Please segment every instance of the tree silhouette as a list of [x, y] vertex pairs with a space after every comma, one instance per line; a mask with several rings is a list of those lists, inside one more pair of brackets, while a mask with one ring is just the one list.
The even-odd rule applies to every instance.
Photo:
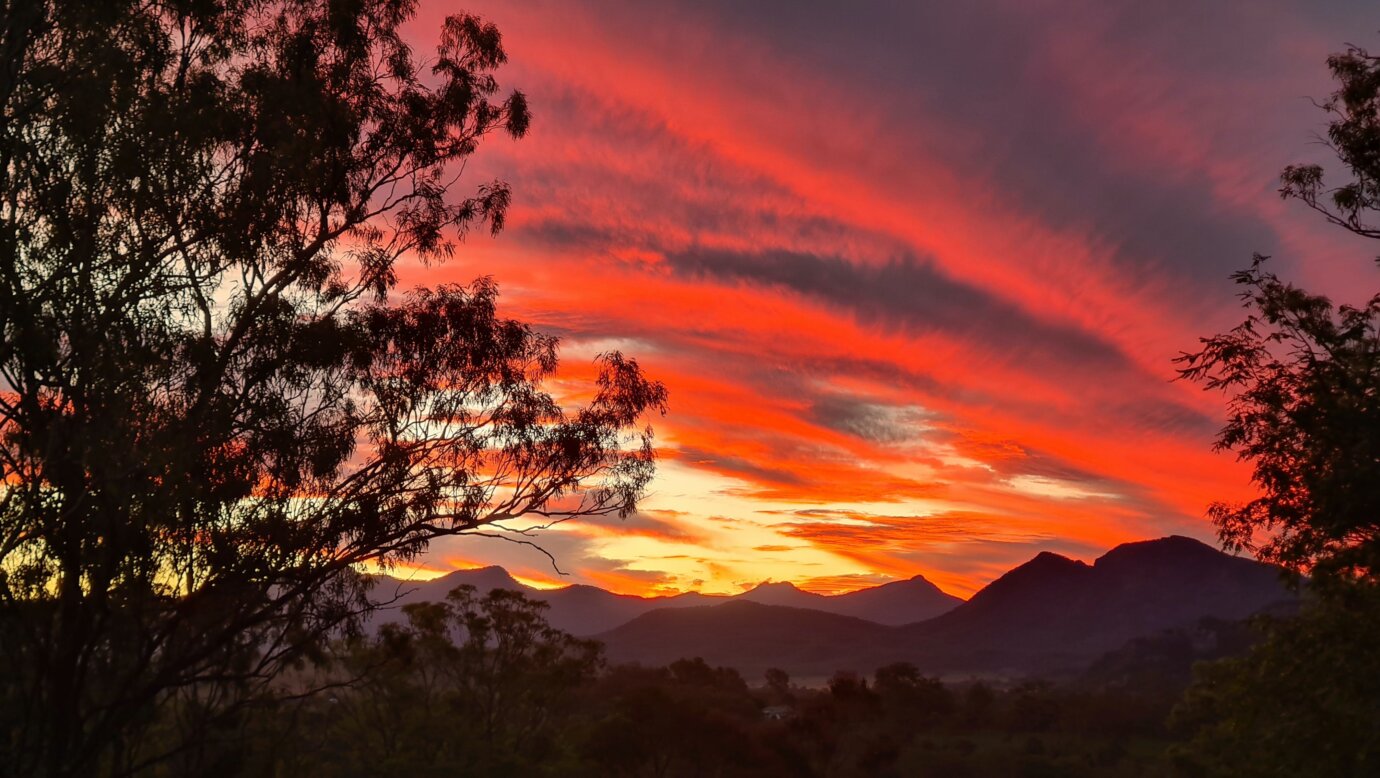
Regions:
[[1375, 674], [1376, 646], [1380, 639], [1380, 591], [1371, 586], [1355, 590], [1346, 608], [1333, 603], [1307, 609], [1299, 617], [1273, 625], [1268, 639], [1244, 656], [1198, 666], [1196, 680], [1172, 714], [1171, 724], [1188, 738], [1172, 751], [1184, 775], [1224, 776], [1370, 776], [1380, 770], [1380, 714], [1375, 705], [1380, 696], [1380, 675]]
[[453, 183], [482, 139], [495, 132], [522, 137], [530, 116], [521, 92], [501, 96], [493, 73], [506, 59], [497, 29], [472, 15], [450, 16], [431, 59], [415, 57], [398, 32], [414, 12], [414, 0], [262, 0], [75, 3], [39, 0], [0, 5], [0, 542], [0, 757], [16, 775], [130, 773], [189, 743], [153, 747], [139, 736], [157, 704], [179, 696], [207, 727], [230, 715], [318, 642], [368, 607], [357, 565], [411, 559], [437, 536], [476, 531], [529, 514], [544, 522], [632, 510], [654, 467], [646, 412], [664, 408], [665, 390], [619, 354], [605, 355], [586, 406], [568, 411], [542, 386], [557, 368], [555, 340], [498, 315], [492, 281], [394, 295], [399, 260], [444, 261], [470, 229], [500, 230], [511, 196], [500, 181], [458, 198]]
[[600, 644], [576, 639], [547, 625], [544, 604], [514, 591], [494, 590], [482, 596], [470, 585], [454, 589], [443, 602], [405, 605], [406, 624], [385, 626], [378, 637], [355, 642], [345, 653], [343, 663], [360, 681], [326, 701], [314, 701], [315, 709], [328, 711], [331, 720], [308, 768], [322, 774], [360, 775], [405, 774], [463, 770], [468, 774], [533, 774], [559, 765], [558, 737], [565, 722], [579, 714], [574, 690], [593, 681], [602, 662]]
[[[1243, 504], [1214, 504], [1209, 511], [1226, 545], [1254, 550], [1261, 558], [1303, 571], [1322, 581], [1373, 579], [1380, 570], [1380, 294], [1361, 306], [1341, 305], [1298, 288], [1265, 270], [1264, 257], [1257, 256], [1251, 267], [1233, 276], [1244, 288], [1240, 297], [1249, 313], [1244, 322], [1230, 332], [1202, 340], [1202, 350], [1180, 357], [1181, 375], [1230, 394], [1230, 416], [1217, 441], [1218, 449], [1232, 450], [1251, 464], [1260, 496]], [[1328, 190], [1319, 166], [1291, 166], [1282, 173], [1281, 196], [1303, 202], [1332, 222], [1366, 238], [1380, 238], [1380, 227], [1373, 222], [1380, 206], [1380, 60], [1357, 47], [1328, 59], [1340, 87], [1323, 106], [1333, 117], [1328, 133], [1330, 144], [1350, 173], [1350, 181]]]
[[[1264, 269], [1265, 258], [1257, 256], [1251, 267], [1235, 275], [1249, 316], [1233, 331], [1203, 340], [1201, 351], [1181, 357], [1182, 376], [1230, 393], [1230, 417], [1216, 444], [1251, 462], [1259, 496], [1243, 504], [1215, 504], [1209, 509], [1224, 542], [1309, 575], [1315, 597], [1296, 618], [1266, 623], [1266, 638], [1243, 657], [1199, 667], [1195, 681], [1173, 716], [1177, 725], [1192, 735], [1175, 755], [1186, 774], [1259, 776], [1373, 774], [1380, 763], [1380, 716], [1375, 705], [1376, 625], [1380, 623], [1380, 342], [1380, 294], [1361, 305], [1340, 305], [1291, 285]], [[1375, 221], [1380, 198], [1380, 59], [1354, 47], [1327, 60], [1339, 87], [1322, 106], [1332, 116], [1327, 140], [1350, 174], [1347, 183], [1328, 189], [1321, 166], [1291, 166], [1283, 171], [1281, 194], [1321, 213], [1329, 221], [1367, 239], [1380, 238]]]

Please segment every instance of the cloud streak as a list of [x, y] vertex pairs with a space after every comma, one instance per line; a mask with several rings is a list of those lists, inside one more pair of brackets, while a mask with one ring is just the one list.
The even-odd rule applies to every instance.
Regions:
[[[808, 582], [828, 591], [921, 573], [961, 594], [1044, 548], [1090, 558], [1113, 543], [1176, 532], [1211, 539], [1205, 504], [1246, 494], [1244, 468], [1209, 449], [1221, 401], [1173, 380], [1172, 356], [1235, 319], [1227, 275], [1256, 251], [1278, 253], [1281, 270], [1342, 299], [1366, 277], [1367, 250], [1284, 208], [1273, 191], [1276, 170], [1318, 151], [1307, 144], [1322, 121], [1302, 98], [1328, 92], [1324, 56], [1373, 22], [1363, 5], [1235, 1], [1176, 18], [1152, 13], [1140, 2], [882, 4], [581, 1], [477, 5], [503, 30], [512, 62], [504, 81], [528, 91], [536, 118], [528, 140], [487, 144], [466, 175], [510, 180], [516, 195], [508, 229], [497, 241], [473, 239], [455, 263], [407, 271], [403, 283], [437, 283], [493, 273], [510, 312], [562, 337], [569, 377], [587, 374], [589, 356], [609, 347], [627, 350], [672, 390], [672, 414], [657, 425], [663, 465], [642, 517], [551, 532], [549, 544], [574, 579], [639, 592], [689, 588], [728, 592], [767, 578]], [[495, 559], [537, 577], [544, 563], [484, 540], [442, 542], [429, 561]], [[447, 9], [430, 3], [413, 26], [424, 40]]]

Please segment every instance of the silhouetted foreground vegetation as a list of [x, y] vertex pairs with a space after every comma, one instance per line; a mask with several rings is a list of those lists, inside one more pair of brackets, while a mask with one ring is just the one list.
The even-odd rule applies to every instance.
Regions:
[[[26, 1], [0, 3], [0, 708], [13, 712], [0, 739], [5, 769], [26, 776], [122, 775], [208, 747], [201, 731], [235, 715], [249, 716], [321, 643], [370, 611], [355, 570], [414, 558], [439, 536], [528, 531], [502, 522], [523, 517], [542, 524], [632, 511], [655, 470], [648, 417], [665, 408], [665, 390], [618, 353], [603, 354], [580, 408], [553, 394], [557, 339], [499, 314], [492, 280], [409, 291], [398, 287], [399, 263], [445, 261], [468, 232], [501, 230], [511, 194], [501, 181], [458, 185], [468, 157], [492, 134], [523, 137], [531, 119], [523, 93], [501, 91], [495, 74], [507, 58], [497, 28], [470, 14], [447, 16], [429, 53], [416, 53], [401, 31], [417, 10], [415, 0]], [[146, 737], [151, 718], [174, 714], [156, 741]]]
[[[196, 734], [177, 732], [195, 698], [164, 705], [151, 736], [199, 743], [150, 770], [150, 775], [487, 776], [549, 775], [628, 776], [979, 776], [1040, 775], [1134, 776], [1235, 774], [1217, 762], [1240, 743], [1219, 736], [1222, 693], [1208, 701], [1201, 690], [1170, 719], [1182, 688], [1155, 674], [1131, 681], [1099, 679], [1060, 685], [1039, 681], [943, 683], [902, 662], [877, 669], [869, 676], [839, 671], [821, 688], [804, 688], [778, 670], [754, 680], [691, 658], [663, 667], [607, 666], [597, 643], [574, 638], [545, 624], [542, 604], [501, 589], [480, 597], [468, 586], [456, 589], [446, 602], [408, 605], [406, 623], [386, 626], [376, 635], [342, 642], [281, 681], [329, 691], [294, 700], [283, 691]], [[1214, 668], [1212, 678], [1233, 679], [1250, 659]], [[1284, 685], [1309, 682], [1302, 676], [1279, 681]]]
[[[1318, 601], [1297, 618], [1277, 626], [1268, 640], [1245, 657], [1205, 668], [1189, 693], [1177, 720], [1197, 730], [1188, 749], [1198, 770], [1209, 775], [1380, 775], [1380, 655], [1376, 649], [1380, 628], [1380, 374], [1380, 293], [1358, 303], [1339, 304], [1296, 286], [1266, 270], [1268, 258], [1257, 256], [1251, 267], [1235, 275], [1246, 317], [1235, 329], [1202, 340], [1199, 352], [1181, 356], [1182, 376], [1229, 395], [1229, 415], [1216, 444], [1251, 464], [1256, 496], [1242, 503], [1215, 503], [1209, 510], [1224, 543], [1309, 576]], [[1345, 168], [1340, 177], [1318, 165], [1293, 165], [1282, 172], [1280, 196], [1303, 203], [1333, 224], [1361, 238], [1380, 240], [1380, 58], [1354, 46], [1327, 59], [1338, 88], [1321, 105], [1329, 117], [1327, 144]]]

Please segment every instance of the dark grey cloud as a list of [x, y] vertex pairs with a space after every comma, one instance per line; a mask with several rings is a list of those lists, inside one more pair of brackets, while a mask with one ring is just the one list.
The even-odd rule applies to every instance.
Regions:
[[754, 481], [785, 486], [801, 486], [806, 484], [805, 480], [798, 475], [788, 471], [761, 465], [736, 456], [682, 445], [677, 451], [679, 458], [684, 461], [724, 472], [745, 476]]
[[[752, 2], [693, 3], [706, 21], [762, 39], [780, 57], [804, 70], [856, 88], [901, 136], [908, 127], [940, 126], [947, 131], [917, 133], [917, 153], [937, 150], [957, 168], [991, 180], [1006, 197], [1050, 227], [1078, 229], [1117, 247], [1112, 257], [1129, 271], [1146, 270], [1215, 290], [1226, 289], [1228, 273], [1244, 264], [1252, 252], [1273, 253], [1279, 245], [1268, 223], [1217, 200], [1204, 170], [1168, 170], [1149, 164], [1132, 148], [1109, 148], [1099, 122], [1116, 118], [1116, 104], [1090, 105], [1045, 63], [1068, 36], [1098, 37], [1094, 56], [1073, 65], [1110, 84], [1125, 83], [1129, 111], [1147, 98], [1133, 92], [1145, 70], [1156, 69], [1183, 78], [1183, 88], [1237, 74], [1262, 79], [1294, 65], [1278, 55], [1285, 38], [1298, 32], [1287, 26], [1288, 15], [1257, 2], [1210, 4], [1176, 15], [1142, 2], [1067, 3], [1033, 12], [1015, 3], [836, 3], [825, 0]], [[1244, 123], [1236, 144], [1261, 145], [1276, 139], [1286, 110], [1302, 115], [1305, 105], [1274, 98], [1253, 108], [1262, 113], [1257, 123]], [[1270, 187], [1275, 169], [1260, 170], [1260, 186]]]
[[771, 250], [749, 255], [708, 248], [667, 255], [667, 264], [683, 275], [782, 288], [846, 309], [867, 324], [916, 332], [940, 332], [982, 344], [984, 352], [1032, 364], [1057, 364], [1069, 369], [1086, 369], [1103, 373], [1110, 369], [1132, 369], [1130, 362], [1115, 346], [1083, 330], [1037, 319], [1013, 304], [946, 276], [932, 264], [907, 255], [877, 266], [857, 264], [844, 258]]
[[925, 414], [913, 409], [889, 407], [842, 394], [828, 394], [817, 397], [810, 405], [805, 417], [823, 427], [854, 436], [867, 441], [884, 444], [899, 443], [914, 439], [917, 432], [916, 425], [923, 421]]
[[[1166, 169], [1163, 162], [1124, 141], [1114, 123], [1121, 113], [1146, 113], [1146, 108], [1182, 105], [1199, 125], [1193, 130], [1217, 151], [1262, 150], [1267, 161], [1252, 184], [1267, 194], [1279, 169], [1300, 155], [1324, 120], [1303, 101], [1330, 89], [1323, 61], [1329, 49], [1300, 53], [1299, 19], [1308, 19], [1313, 32], [1334, 36], [1331, 49], [1380, 25], [1356, 26], [1372, 13], [1360, 2], [1250, 1], [1198, 4], [1169, 14], [1163, 6], [1132, 0], [1035, 4], [1020, 2], [913, 3], [901, 2], [838, 3], [831, 0], [685, 0], [661, 5], [608, 0], [597, 4], [617, 38], [656, 35], [674, 45], [676, 25], [687, 18], [724, 35], [726, 57], [735, 42], [749, 41], [803, 80], [825, 80], [837, 91], [854, 92], [889, 135], [869, 165], [880, 191], [888, 188], [887, 170], [905, 174], [906, 137], [912, 153], [939, 156], [986, 185], [1045, 225], [1088, 234], [1113, 249], [1111, 258], [1133, 284], [1152, 279], [1179, 286], [1187, 302], [1220, 300], [1229, 287], [1228, 276], [1255, 252], [1276, 253], [1281, 245], [1272, 227], [1253, 213], [1220, 197], [1206, 168]], [[1084, 74], [1114, 87], [1091, 99], [1072, 82]], [[816, 114], [802, 113], [796, 125], [804, 129], [844, 108], [821, 103]], [[1275, 80], [1301, 83], [1299, 94], [1252, 88]], [[1164, 116], [1167, 134], [1181, 118], [1170, 110]], [[771, 82], [762, 82], [762, 100], [772, 100]]]

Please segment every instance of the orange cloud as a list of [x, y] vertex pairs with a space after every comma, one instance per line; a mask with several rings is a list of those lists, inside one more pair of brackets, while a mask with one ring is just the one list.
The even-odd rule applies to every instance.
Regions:
[[[1235, 318], [1225, 274], [1255, 252], [1279, 249], [1310, 282], [1343, 294], [1357, 287], [1352, 245], [1287, 214], [1273, 192], [1272, 175], [1306, 139], [1307, 108], [1295, 98], [1327, 91], [1320, 58], [1356, 20], [1318, 18], [1304, 10], [1216, 11], [1199, 20], [1141, 24], [1131, 2], [1034, 11], [1019, 3], [800, 9], [770, 4], [579, 2], [483, 6], [504, 32], [512, 63], [504, 80], [529, 92], [536, 120], [526, 141], [490, 143], [473, 161], [474, 180], [505, 177], [516, 192], [508, 230], [496, 240], [474, 237], [454, 264], [405, 270], [403, 284], [465, 281], [484, 272], [499, 279], [506, 312], [563, 337], [565, 362], [556, 390], [571, 402], [585, 400], [595, 352], [621, 348], [671, 388], [671, 415], [655, 423], [664, 467], [641, 517], [562, 528], [549, 543], [573, 578], [636, 593], [688, 587], [719, 591], [770, 576], [838, 592], [856, 582], [924, 575], [952, 591], [967, 592], [1043, 548], [1085, 557], [1120, 542], [1176, 532], [1211, 539], [1205, 504], [1248, 494], [1246, 468], [1209, 449], [1222, 401], [1173, 379], [1172, 356]], [[447, 9], [425, 4], [415, 26], [422, 37]], [[519, 566], [521, 558], [488, 544], [482, 553]]]

